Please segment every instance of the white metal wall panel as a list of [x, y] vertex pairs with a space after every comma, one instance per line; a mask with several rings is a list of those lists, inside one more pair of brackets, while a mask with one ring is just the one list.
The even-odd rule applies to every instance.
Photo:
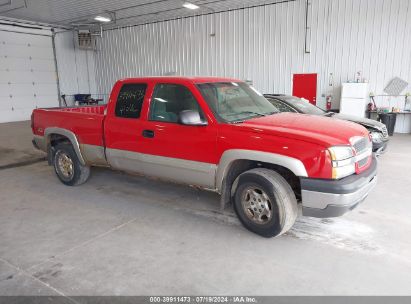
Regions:
[[43, 107], [49, 107], [58, 106], [56, 73], [54, 59], [51, 34], [51, 30], [35, 32], [27, 29], [28, 33], [9, 26], [0, 26], [0, 122], [20, 121], [29, 119], [33, 109]]
[[299, 72], [302, 67], [301, 62], [296, 62], [292, 55], [303, 58], [296, 49], [303, 47], [303, 36], [298, 34], [304, 26], [304, 8], [299, 1], [287, 3], [207, 15], [103, 32], [105, 37], [99, 41], [96, 56], [97, 79], [99, 90], [106, 93], [117, 79], [126, 77], [150, 75], [205, 75], [235, 77], [252, 80], [263, 92], [290, 92], [291, 71]]
[[[305, 21], [305, 0], [238, 10], [113, 30], [105, 31], [102, 39], [98, 41], [98, 49], [95, 55], [95, 64], [97, 91], [103, 94], [109, 93], [112, 85], [117, 79], [135, 76], [155, 75], [224, 76], [252, 80], [257, 88], [264, 93], [281, 93], [290, 94], [292, 90], [292, 73], [319, 73], [317, 101], [320, 106], [325, 107], [325, 95], [334, 94], [334, 108], [339, 106], [341, 83], [353, 80], [357, 71], [362, 71], [363, 76], [370, 81], [370, 91], [380, 95], [387, 83], [394, 77], [398, 76], [411, 83], [411, 0], [311, 0], [309, 25], [311, 29], [311, 54], [304, 53]], [[62, 56], [67, 65], [61, 65], [59, 58], [60, 75], [66, 70], [75, 71], [66, 55]], [[82, 69], [87, 63], [77, 58], [77, 69]], [[89, 76], [95, 69], [89, 66]], [[77, 78], [66, 77], [67, 81]], [[84, 78], [80, 83], [88, 83]], [[333, 73], [332, 82], [329, 76]]]
[[56, 54], [60, 85], [60, 93], [67, 95], [66, 99], [69, 104], [72, 104], [74, 99], [74, 94], [91, 94], [96, 95], [97, 91], [95, 77], [96, 75], [94, 57], [95, 59], [94, 51], [90, 50], [80, 50], [75, 47], [75, 37], [74, 33], [70, 31], [56, 33], [55, 40]]
[[[357, 71], [361, 71], [363, 75], [370, 83], [370, 91], [376, 94], [383, 94], [383, 89], [393, 77], [399, 76], [411, 82], [411, 67], [410, 63], [411, 47], [411, 4], [410, 0], [330, 0], [331, 7], [329, 16], [330, 22], [330, 29], [325, 39], [329, 40], [327, 50], [324, 55], [328, 58], [328, 67], [324, 74], [333, 73], [336, 84], [340, 84], [349, 80], [353, 80]], [[340, 87], [336, 86], [332, 91], [338, 101], [340, 93]], [[410, 87], [406, 90], [410, 91]]]

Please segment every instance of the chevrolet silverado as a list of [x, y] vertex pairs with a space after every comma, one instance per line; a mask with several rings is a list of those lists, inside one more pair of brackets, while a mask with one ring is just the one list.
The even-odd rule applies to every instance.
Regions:
[[302, 215], [321, 218], [340, 216], [354, 208], [365, 199], [377, 181], [377, 163], [372, 154], [372, 145], [368, 131], [360, 125], [325, 117], [288, 113], [281, 113], [254, 88], [241, 81], [225, 78], [145, 77], [120, 80], [114, 85], [107, 105], [65, 108], [35, 109], [32, 116], [33, 145], [48, 153], [49, 164], [54, 166], [55, 173], [62, 183], [69, 186], [81, 185], [89, 178], [91, 166], [102, 166], [195, 186], [218, 192], [221, 196], [221, 208], [232, 203], [238, 218], [247, 229], [265, 237], [279, 236], [289, 230], [297, 219], [298, 203], [302, 204]]

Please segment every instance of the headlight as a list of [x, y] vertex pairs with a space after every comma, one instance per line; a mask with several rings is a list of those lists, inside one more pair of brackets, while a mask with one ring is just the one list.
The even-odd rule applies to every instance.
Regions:
[[355, 162], [354, 153], [353, 149], [349, 146], [335, 146], [337, 147], [332, 147], [328, 149], [330, 153], [332, 161], [332, 179], [340, 179], [346, 177], [355, 173]]
[[348, 146], [337, 146], [329, 148], [330, 153], [333, 161], [340, 161], [348, 159], [354, 156], [354, 154], [352, 148]]
[[381, 143], [383, 141], [383, 137], [382, 133], [378, 132], [377, 132], [373, 131], [375, 132], [370, 132], [371, 137], [372, 141], [372, 142], [377, 143]]

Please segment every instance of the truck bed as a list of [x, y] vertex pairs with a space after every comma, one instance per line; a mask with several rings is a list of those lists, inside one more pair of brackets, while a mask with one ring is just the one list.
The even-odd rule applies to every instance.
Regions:
[[74, 107], [58, 108], [54, 108], [44, 109], [47, 110], [51, 111], [68, 112], [72, 112], [86, 114], [95, 114], [104, 115], [104, 110], [106, 109], [106, 105], [99, 105], [95, 106], [90, 106]]
[[103, 146], [103, 123], [105, 116], [104, 112], [106, 108], [106, 105], [100, 105], [96, 106], [90, 106], [66, 108], [37, 109], [33, 111], [32, 122], [33, 133], [36, 135], [43, 136], [46, 129], [49, 128], [61, 128], [72, 131], [76, 135], [79, 143], [92, 145]]

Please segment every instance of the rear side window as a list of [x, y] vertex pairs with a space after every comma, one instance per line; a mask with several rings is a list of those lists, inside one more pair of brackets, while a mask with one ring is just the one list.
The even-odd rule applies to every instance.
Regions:
[[145, 94], [146, 93], [147, 85], [145, 84], [124, 84], [121, 89], [117, 99], [117, 102], [115, 110], [115, 114], [117, 117], [130, 118], [139, 118], [141, 111]]
[[199, 112], [201, 118], [204, 119], [204, 116], [195, 98], [189, 89], [183, 85], [171, 84], [158, 84], [155, 88], [152, 98], [149, 117], [151, 121], [159, 121], [177, 123], [178, 119], [179, 113], [185, 110], [191, 110]]

